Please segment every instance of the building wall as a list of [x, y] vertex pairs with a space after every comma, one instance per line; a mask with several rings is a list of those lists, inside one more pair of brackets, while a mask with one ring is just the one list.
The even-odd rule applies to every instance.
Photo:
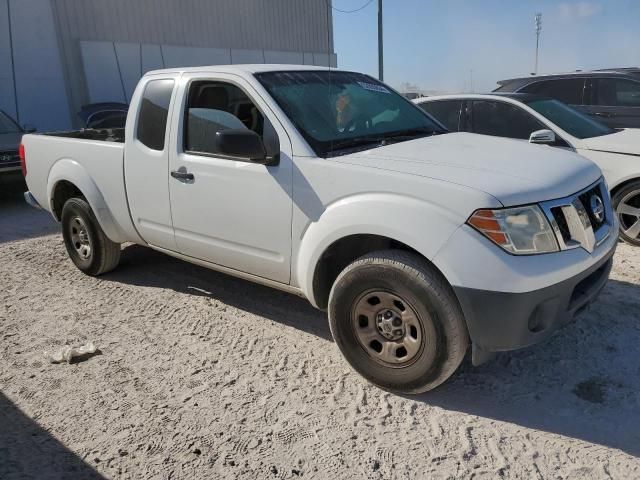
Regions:
[[98, 41], [81, 41], [79, 45], [87, 91], [83, 98], [85, 103], [92, 103], [112, 101], [128, 103], [141, 76], [151, 70], [167, 68], [222, 64], [265, 63], [286, 64], [303, 64], [327, 66], [335, 66], [335, 56], [324, 53], [285, 51], [232, 49], [160, 45]]
[[62, 27], [62, 34], [68, 39], [97, 40], [172, 45], [196, 47], [214, 47], [244, 49], [262, 48], [268, 50], [322, 52], [333, 51], [331, 28], [331, 13], [327, 14], [327, 0], [52, 0]]
[[71, 127], [71, 117], [66, 93], [64, 71], [60, 56], [50, 0], [0, 0], [0, 85], [0, 107], [15, 118], [21, 124], [32, 124], [43, 130], [67, 129]]
[[333, 42], [331, 7], [327, 0], [0, 0], [0, 107], [24, 123], [32, 123], [42, 130], [65, 129], [77, 123], [76, 113], [83, 104], [101, 101], [128, 101], [138, 80], [145, 72], [156, 68], [235, 63], [294, 63], [336, 66]]

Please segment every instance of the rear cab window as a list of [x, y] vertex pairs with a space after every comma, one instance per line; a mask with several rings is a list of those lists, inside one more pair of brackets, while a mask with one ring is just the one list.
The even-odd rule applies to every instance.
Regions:
[[150, 80], [146, 85], [141, 102], [138, 117], [136, 137], [140, 142], [150, 149], [158, 151], [163, 151], [165, 146], [168, 114], [175, 83], [173, 79]]

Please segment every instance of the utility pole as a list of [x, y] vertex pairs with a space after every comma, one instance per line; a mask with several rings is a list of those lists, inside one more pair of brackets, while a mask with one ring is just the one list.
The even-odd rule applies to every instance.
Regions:
[[383, 0], [378, 0], [378, 52], [379, 74], [379, 80], [384, 82], [384, 74], [383, 51]]
[[538, 74], [538, 67], [539, 45], [539, 40], [542, 28], [542, 14], [538, 12], [535, 16], [535, 25], [536, 41], [535, 64], [534, 74]]

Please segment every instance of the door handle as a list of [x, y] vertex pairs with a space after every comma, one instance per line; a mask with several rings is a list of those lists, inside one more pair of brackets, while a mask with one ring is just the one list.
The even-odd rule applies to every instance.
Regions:
[[594, 115], [600, 117], [608, 118], [612, 116], [612, 114], [607, 112], [595, 112]]
[[176, 179], [181, 180], [193, 181], [195, 177], [192, 173], [188, 173], [188, 172], [180, 170], [176, 170], [178, 171], [171, 171], [171, 176]]

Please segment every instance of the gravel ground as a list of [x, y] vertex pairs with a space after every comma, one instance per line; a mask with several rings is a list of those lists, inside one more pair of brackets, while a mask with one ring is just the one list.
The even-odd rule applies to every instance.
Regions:
[[[437, 391], [408, 399], [379, 391], [350, 370], [331, 340], [325, 316], [298, 298], [196, 267], [137, 246], [125, 247], [120, 269], [99, 279], [85, 277], [68, 260], [57, 228], [44, 213], [23, 207], [19, 196], [6, 190], [0, 203], [0, 479], [35, 478], [314, 478], [318, 479], [503, 478], [631, 479], [640, 477], [640, 250], [620, 244], [611, 281], [595, 306], [544, 344], [524, 351], [502, 355], [484, 367], [472, 368], [467, 361], [453, 378]], [[43, 351], [95, 340], [100, 353], [73, 365], [49, 365]]]

